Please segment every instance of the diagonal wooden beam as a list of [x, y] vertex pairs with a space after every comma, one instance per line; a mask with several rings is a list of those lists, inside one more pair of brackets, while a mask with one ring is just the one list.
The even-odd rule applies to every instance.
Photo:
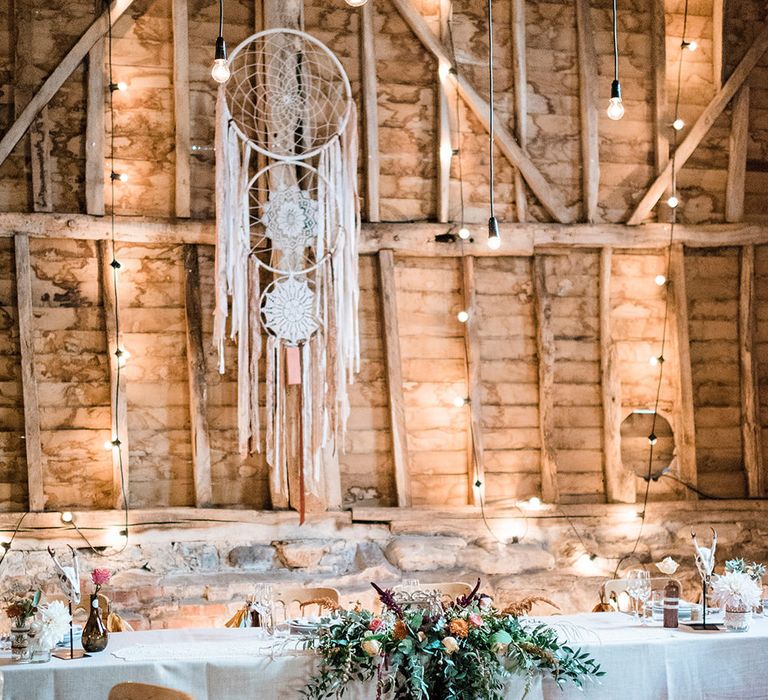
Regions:
[[[501, 151], [520, 172], [542, 205], [557, 222], [570, 223], [572, 218], [558, 195], [522, 149], [507, 128], [497, 122], [494, 127], [496, 143]], [[401, 16], [424, 46], [438, 61], [451, 65], [449, 54], [427, 24], [421, 14], [413, 5], [413, 0], [391, 0]], [[488, 132], [490, 128], [490, 108], [488, 102], [482, 98], [464, 76], [459, 74], [449, 76], [456, 83], [459, 94]]]
[[[757, 36], [742, 60], [723, 86], [712, 99], [676, 151], [674, 161], [675, 175], [679, 172], [727, 105], [737, 92], [768, 48], [768, 23]], [[673, 161], [670, 161], [661, 174], [657, 177], [637, 206], [627, 223], [632, 226], [642, 222], [656, 204], [672, 180]]]
[[101, 37], [106, 33], [109, 23], [114, 24], [132, 4], [134, 0], [114, 0], [109, 10], [104, 12], [85, 32], [65, 56], [28, 103], [0, 141], [0, 164], [2, 164], [26, 132], [37, 116]]
[[729, 137], [728, 154], [728, 165], [725, 204], [725, 222], [738, 222], [743, 220], [744, 214], [744, 202], [749, 132], [749, 120], [750, 88], [746, 84], [739, 91], [733, 101], [732, 108], [731, 129]]

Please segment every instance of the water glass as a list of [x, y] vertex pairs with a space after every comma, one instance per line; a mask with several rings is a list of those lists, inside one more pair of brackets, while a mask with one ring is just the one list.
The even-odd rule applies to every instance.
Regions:
[[665, 594], [663, 590], [654, 590], [651, 594], [651, 617], [653, 621], [658, 622], [663, 621], [664, 615], [664, 604]]
[[255, 588], [253, 603], [255, 609], [259, 616], [262, 629], [270, 636], [274, 633], [274, 605], [272, 584], [258, 583]]

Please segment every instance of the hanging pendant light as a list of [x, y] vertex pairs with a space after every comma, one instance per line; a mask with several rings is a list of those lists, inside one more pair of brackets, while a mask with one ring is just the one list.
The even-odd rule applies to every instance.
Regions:
[[618, 121], [624, 116], [625, 110], [622, 102], [621, 93], [621, 87], [619, 79], [619, 62], [618, 41], [617, 18], [617, 7], [616, 0], [613, 0], [613, 36], [614, 58], [614, 79], [611, 85], [611, 94], [607, 110], [607, 116], [614, 121]]
[[230, 76], [230, 70], [227, 59], [226, 48], [225, 42], [223, 36], [223, 20], [224, 0], [219, 0], [219, 33], [215, 45], [215, 55], [211, 73], [212, 78], [219, 83], [226, 83]]
[[489, 185], [490, 215], [488, 223], [489, 235], [487, 242], [488, 246], [491, 250], [499, 250], [501, 243], [498, 221], [495, 215], [494, 206], [494, 181], [495, 177], [494, 170], [494, 81], [493, 70], [494, 66], [493, 57], [493, 21], [492, 0], [488, 0], [488, 9], [489, 67]]

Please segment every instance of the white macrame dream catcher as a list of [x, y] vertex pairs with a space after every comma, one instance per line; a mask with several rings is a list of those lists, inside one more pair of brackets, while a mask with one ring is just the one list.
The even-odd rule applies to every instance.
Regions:
[[[295, 30], [275, 29], [252, 35], [235, 48], [229, 60], [231, 78], [218, 91], [216, 129], [216, 299], [213, 339], [219, 350], [219, 370], [224, 372], [223, 347], [227, 335], [238, 343], [238, 432], [240, 453], [261, 449], [259, 380], [266, 382], [266, 424], [264, 434], [274, 508], [288, 506], [288, 463], [295, 459], [300, 466], [302, 515], [305, 491], [323, 499], [322, 455], [342, 442], [349, 410], [346, 387], [359, 367], [357, 248], [359, 228], [356, 115], [348, 79], [337, 57], [316, 38]], [[287, 389], [290, 384], [300, 385], [300, 427], [289, 425]], [[262, 351], [266, 350], [265, 377], [258, 376]], [[259, 158], [268, 162], [254, 173]], [[268, 336], [263, 349], [261, 328]]]

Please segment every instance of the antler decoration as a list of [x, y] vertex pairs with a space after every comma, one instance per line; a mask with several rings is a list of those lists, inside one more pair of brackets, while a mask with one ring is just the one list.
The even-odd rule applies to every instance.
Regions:
[[72, 566], [63, 566], [59, 561], [53, 549], [49, 546], [48, 551], [53, 560], [59, 582], [65, 596], [75, 605], [79, 604], [81, 599], [80, 588], [79, 563], [77, 553], [71, 545], [68, 545], [71, 553], [72, 561]]
[[715, 556], [717, 541], [717, 533], [714, 528], [710, 528], [712, 532], [712, 543], [710, 547], [704, 547], [699, 545], [694, 530], [690, 531], [695, 552], [695, 562], [700, 576], [705, 583], [709, 584], [715, 565]]

